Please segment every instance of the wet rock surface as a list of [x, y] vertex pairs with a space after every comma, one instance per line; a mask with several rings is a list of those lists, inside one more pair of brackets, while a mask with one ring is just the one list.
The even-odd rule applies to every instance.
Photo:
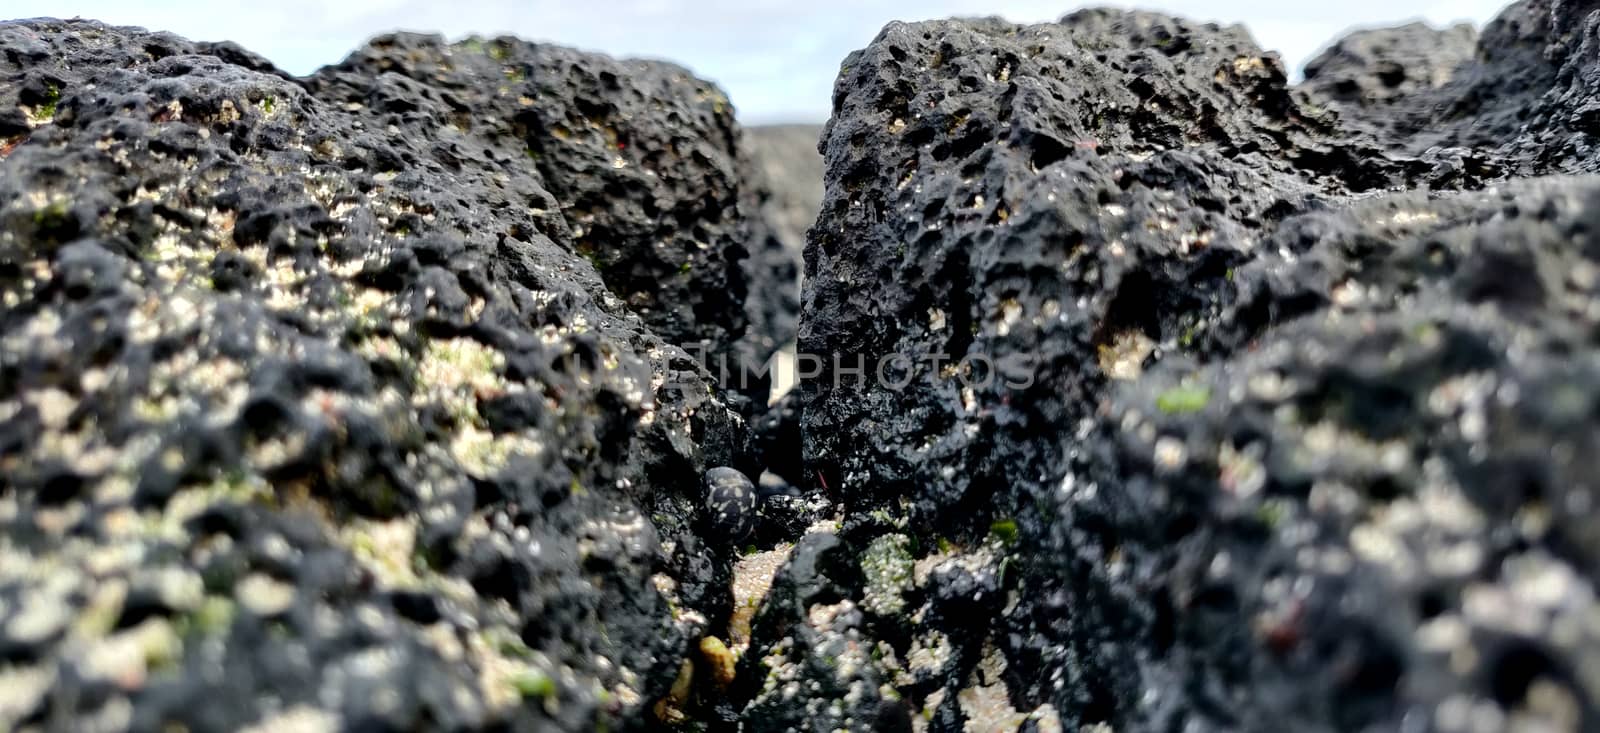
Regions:
[[[1413, 26], [1352, 34], [1317, 59], [1300, 86], [1242, 30], [1140, 12], [1089, 10], [1033, 27], [986, 19], [893, 24], [844, 63], [824, 130], [821, 203], [806, 203], [802, 128], [761, 131], [753, 154], [721, 93], [674, 65], [621, 61], [520, 41], [387, 36], [310, 78], [292, 79], [243, 49], [79, 21], [0, 24], [0, 474], [0, 727], [27, 729], [975, 730], [1590, 730], [1600, 726], [1600, 557], [1591, 458], [1600, 448], [1600, 191], [1591, 126], [1598, 12], [1583, 3], [1537, 0], [1515, 4], [1480, 34]], [[762, 359], [794, 336], [823, 368], [769, 407], [762, 385], [720, 386], [692, 352]], [[797, 326], [792, 254], [812, 208]]]
[[800, 351], [823, 355], [828, 368], [799, 388], [803, 456], [813, 489], [840, 501], [843, 523], [825, 539], [803, 538], [753, 628], [744, 724], [820, 719], [847, 728], [907, 710], [914, 730], [1588, 730], [1598, 725], [1597, 647], [1585, 621], [1595, 613], [1592, 486], [1576, 468], [1595, 441], [1595, 179], [1590, 139], [1585, 127], [1595, 16], [1586, 4], [1526, 2], [1512, 7], [1467, 51], [1470, 33], [1411, 28], [1361, 33], [1332, 47], [1300, 88], [1241, 31], [1144, 13], [1086, 11], [1037, 27], [978, 20], [893, 24], [844, 63], [824, 141], [827, 193], [807, 243]]

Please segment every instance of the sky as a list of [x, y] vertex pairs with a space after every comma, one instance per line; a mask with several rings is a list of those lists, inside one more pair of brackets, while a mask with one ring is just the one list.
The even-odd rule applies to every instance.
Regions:
[[[291, 73], [304, 74], [339, 60], [371, 36], [391, 30], [436, 31], [452, 38], [503, 33], [622, 56], [671, 59], [720, 84], [731, 98], [743, 123], [819, 122], [827, 118], [833, 80], [843, 56], [867, 44], [888, 21], [994, 14], [1022, 23], [1052, 20], [1078, 7], [1069, 0], [675, 0], [457, 0], [282, 0], [251, 4], [197, 0], [0, 0], [0, 19], [47, 16], [87, 18], [170, 31], [194, 40], [230, 40], [263, 55]], [[1280, 52], [1291, 70], [1297, 70], [1332, 39], [1349, 29], [1424, 20], [1438, 26], [1466, 20], [1481, 27], [1506, 3], [1502, 0], [1350, 0], [1308, 3], [1303, 0], [1154, 0], [1132, 3], [1112, 1], [1091, 4], [1159, 10], [1194, 18], [1246, 25], [1260, 46]]]

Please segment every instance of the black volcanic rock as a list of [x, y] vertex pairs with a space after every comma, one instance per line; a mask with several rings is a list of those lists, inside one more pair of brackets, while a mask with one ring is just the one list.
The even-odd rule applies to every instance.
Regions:
[[[1163, 640], [1166, 653], [1144, 671], [1154, 679], [1215, 679], [1217, 689], [1186, 693], [1145, 687], [1144, 704], [1120, 711], [1136, 728], [1199, 720], [1225, 728], [1365, 729], [1412, 718], [1444, 730], [1464, 719], [1502, 718], [1564, 731], [1593, 727], [1597, 688], [1577, 671], [1600, 656], [1600, 636], [1572, 624], [1596, 609], [1592, 583], [1600, 556], [1588, 486], [1577, 457], [1596, 447], [1596, 312], [1570, 305], [1595, 299], [1593, 221], [1600, 181], [1545, 179], [1505, 184], [1501, 191], [1440, 196], [1396, 194], [1286, 221], [1264, 256], [1236, 271], [1241, 299], [1226, 318], [1313, 300], [1322, 304], [1300, 318], [1282, 318], [1235, 354], [1200, 364], [1172, 358], [1114, 395], [1082, 444], [1093, 447], [1065, 482], [1044, 542], [1073, 552], [1048, 556], [1019, 582], [1076, 599], [1115, 597], [1126, 639]], [[1089, 650], [1037, 613], [1011, 632]], [[1108, 700], [1135, 688], [1103, 686]], [[1226, 713], [1212, 704], [1237, 695]]]
[[[1554, 172], [1593, 173], [1600, 169], [1600, 158], [1591, 139], [1600, 132], [1600, 105], [1594, 100], [1600, 85], [1592, 6], [1580, 0], [1527, 0], [1513, 4], [1482, 30], [1475, 53], [1464, 63], [1457, 65], [1445, 85], [1395, 99], [1384, 125], [1396, 130], [1383, 144], [1411, 154], [1432, 150], [1484, 167], [1524, 177]], [[1385, 57], [1402, 64], [1415, 52], [1397, 49], [1386, 56], [1373, 49], [1372, 68], [1383, 66]], [[1421, 68], [1440, 70], [1446, 65], [1436, 59]], [[1452, 49], [1442, 55], [1454, 59], [1460, 52]], [[1460, 40], [1441, 44], [1455, 50]], [[1369, 112], [1361, 112], [1356, 119], [1372, 119]], [[1440, 42], [1450, 34], [1434, 36]]]
[[[760, 365], [793, 334], [798, 253], [784, 251], [761, 207], [768, 196], [745, 147], [731, 105], [720, 90], [676, 65], [646, 61], [625, 61], [506, 37], [449, 44], [436, 36], [403, 34], [379, 37], [341, 64], [323, 69], [307, 80], [307, 88], [325, 100], [370, 108], [402, 130], [415, 114], [408, 96], [420, 93], [435, 101], [443, 124], [499, 150], [520, 153], [515, 164], [536, 173], [554, 201], [506, 201], [506, 206], [561, 216], [567, 224], [571, 249], [592, 262], [610, 290], [667, 342], [691, 350], [710, 364], [737, 358]], [[765, 405], [765, 382], [747, 387], [757, 405]], [[529, 235], [523, 226], [501, 232], [512, 239]]]
[[[1463, 54], [1464, 31], [1369, 31], [1335, 45], [1300, 88], [1241, 31], [1144, 13], [1086, 11], [1035, 27], [985, 20], [893, 24], [844, 63], [824, 139], [827, 193], [807, 243], [800, 348], [830, 366], [797, 392], [808, 489], [840, 501], [844, 521], [803, 538], [758, 619], [739, 696], [748, 727], [822, 714], [827, 725], [859, 725], [893, 701], [923, 730], [1326, 730], [1595, 728], [1600, 639], [1580, 620], [1596, 613], [1594, 505], [1581, 458], [1594, 450], [1600, 251], [1592, 243], [1600, 182], [1540, 175], [1592, 171], [1585, 119], [1596, 15], [1583, 3], [1515, 5]], [[1383, 76], [1396, 65], [1408, 70], [1393, 94]]]
[[748, 314], [773, 289], [745, 252], [766, 243], [736, 124], [720, 92], [671, 65], [625, 62], [509, 40], [451, 45], [420, 36], [388, 37], [308, 80], [292, 80], [243, 50], [87, 21], [0, 23], [0, 475], [0, 728], [235, 729], [587, 729], [639, 724], [668, 690], [709, 621], [727, 615], [732, 544], [710, 533], [698, 476], [713, 465], [757, 471], [744, 417], [684, 346], [702, 340], [725, 352], [768, 339]]
[[[1241, 30], [1146, 13], [1092, 9], [1032, 27], [988, 19], [893, 24], [843, 64], [825, 130], [821, 203], [806, 203], [802, 128], [761, 132], [753, 154], [717, 90], [671, 64], [620, 61], [526, 42], [389, 35], [307, 79], [292, 79], [245, 50], [85, 21], [0, 25], [0, 728], [12, 729], [973, 730], [1593, 730], [1600, 726], [1600, 544], [1591, 456], [1600, 451], [1600, 191], [1592, 129], [1600, 9], [1567, 0], [1525, 0], [1479, 34], [1414, 26], [1358, 33], [1329, 47], [1299, 86]], [[795, 334], [794, 238], [806, 237], [799, 350], [823, 369], [769, 408], [762, 383], [721, 390], [696, 354], [761, 361]]]
[[1450, 82], [1458, 68], [1472, 59], [1477, 47], [1477, 30], [1469, 24], [1460, 24], [1441, 30], [1422, 23], [1413, 23], [1397, 27], [1359, 31], [1343, 37], [1305, 65], [1303, 87], [1339, 104], [1348, 121], [1367, 115], [1378, 124], [1394, 121], [1394, 114], [1387, 108], [1433, 90]]
[[[1087, 10], [1055, 24], [1026, 27], [962, 21], [891, 25], [870, 47], [847, 60], [827, 132], [828, 195], [809, 242], [801, 351], [863, 360], [870, 368], [896, 354], [915, 367], [906, 389], [882, 389], [873, 381], [825, 374], [805, 387], [806, 456], [834, 489], [859, 502], [909, 496], [926, 520], [978, 518], [1006, 507], [990, 506], [999, 473], [1057, 464], [1058, 455], [1001, 456], [978, 446], [1012, 444], [1049, 452], [1031, 436], [1070, 430], [1095, 409], [1103, 356], [1192, 342], [1225, 306], [1229, 269], [1245, 261], [1282, 218], [1334, 196], [1401, 185], [1407, 167], [1339, 134], [1332, 115], [1315, 116], [1290, 87], [1277, 60], [1258, 51], [1242, 32], [1149, 15]], [[969, 354], [983, 357], [965, 373], [954, 365]], [[1032, 381], [1018, 390], [1005, 382]]]

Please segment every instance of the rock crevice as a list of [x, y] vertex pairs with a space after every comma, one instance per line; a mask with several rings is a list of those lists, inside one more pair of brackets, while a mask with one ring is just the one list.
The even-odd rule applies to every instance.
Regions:
[[[1350, 34], [1311, 63], [1300, 85], [1243, 30], [1144, 12], [1086, 10], [1037, 26], [986, 19], [893, 23], [842, 64], [818, 159], [783, 151], [818, 130], [741, 131], [722, 92], [673, 64], [613, 59], [520, 40], [386, 35], [309, 78], [292, 78], [242, 48], [78, 20], [0, 23], [0, 601], [0, 729], [969, 730], [1590, 730], [1600, 726], [1593, 454], [1600, 449], [1600, 196], [1593, 3], [1523, 0], [1481, 31], [1410, 26]], [[719, 385], [715, 359], [761, 364], [791, 341], [823, 369], [770, 405], [768, 382]]]

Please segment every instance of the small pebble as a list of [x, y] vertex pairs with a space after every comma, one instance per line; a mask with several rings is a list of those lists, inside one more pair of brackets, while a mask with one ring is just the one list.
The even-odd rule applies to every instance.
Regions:
[[758, 494], [755, 486], [746, 475], [735, 469], [718, 466], [707, 471], [704, 479], [706, 503], [713, 525], [718, 532], [726, 534], [731, 541], [743, 540], [753, 531], [756, 521], [758, 502]]

